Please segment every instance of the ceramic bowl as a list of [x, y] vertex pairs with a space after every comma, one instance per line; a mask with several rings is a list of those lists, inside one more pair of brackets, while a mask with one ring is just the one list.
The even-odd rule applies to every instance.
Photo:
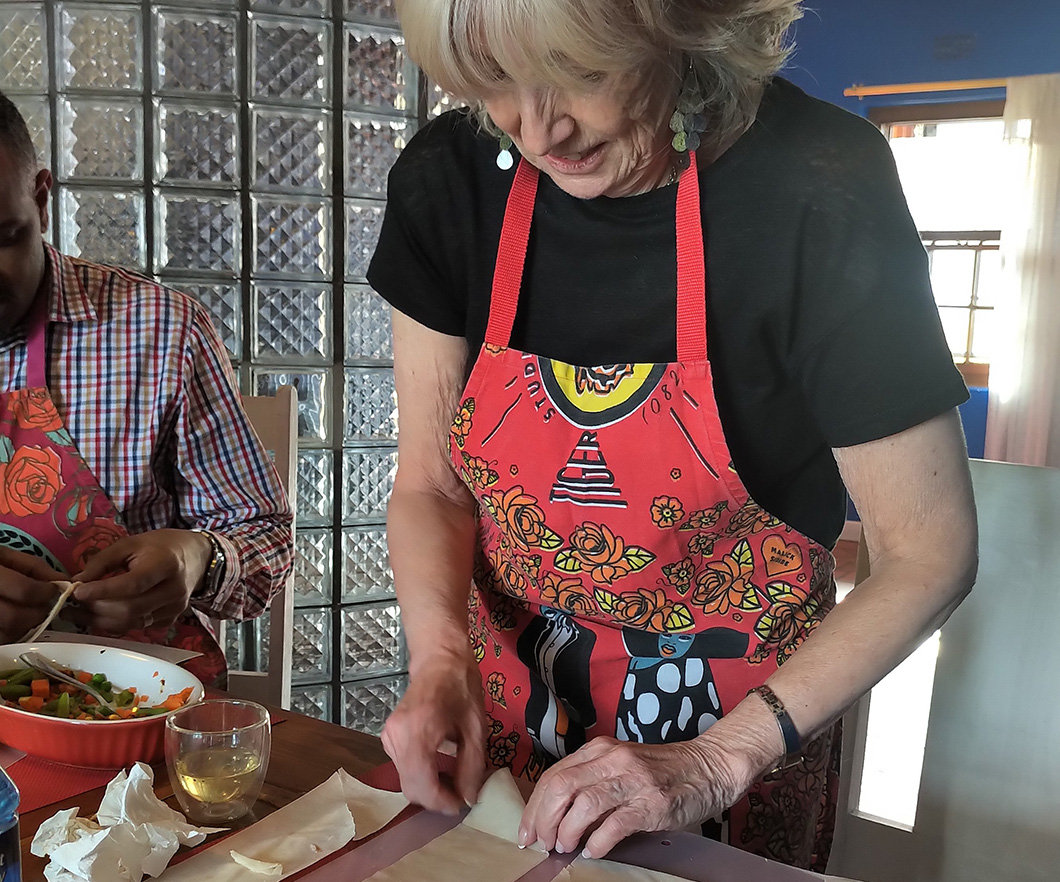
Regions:
[[[163, 759], [166, 714], [127, 720], [77, 720], [56, 718], [0, 704], [0, 742], [29, 754], [65, 764], [95, 768], [124, 768], [138, 761], [154, 764]], [[147, 705], [158, 705], [169, 696], [192, 687], [188, 703], [200, 701], [204, 698], [203, 684], [192, 674], [177, 665], [129, 650], [93, 644], [47, 642], [31, 644], [12, 644], [0, 646], [0, 670], [24, 666], [17, 656], [28, 650], [35, 650], [61, 667], [105, 674], [117, 690], [134, 687], [139, 694], [148, 696]]]

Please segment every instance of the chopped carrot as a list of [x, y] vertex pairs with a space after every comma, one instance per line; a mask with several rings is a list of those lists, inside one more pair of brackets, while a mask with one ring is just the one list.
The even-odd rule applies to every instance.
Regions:
[[18, 698], [19, 704], [23, 709], [33, 712], [40, 712], [45, 702], [44, 698], [38, 695], [31, 695]]
[[82, 683], [89, 683], [92, 679], [92, 674], [88, 672], [84, 671], [76, 671], [75, 676], [78, 681]]
[[85, 705], [94, 705], [98, 704], [98, 703], [95, 697], [90, 695], [86, 695], [81, 702]]
[[35, 679], [31, 681], [31, 696], [42, 698], [42, 705], [44, 700], [47, 700], [51, 690], [51, 685], [49, 680], [45, 678], [43, 679]]
[[193, 691], [192, 687], [188, 687], [180, 692], [168, 696], [166, 700], [162, 702], [158, 705], [169, 710], [174, 710], [184, 706]]
[[139, 696], [139, 702], [143, 704], [147, 704], [150, 700], [148, 694], [144, 694]]

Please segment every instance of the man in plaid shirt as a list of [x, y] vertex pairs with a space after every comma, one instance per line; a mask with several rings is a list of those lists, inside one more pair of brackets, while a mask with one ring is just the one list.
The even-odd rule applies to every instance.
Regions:
[[[56, 596], [55, 579], [76, 578], [74, 620], [94, 632], [136, 635], [136, 639], [177, 643], [217, 654], [207, 635], [199, 646], [193, 632], [206, 616], [242, 620], [260, 615], [288, 577], [292, 562], [292, 513], [274, 469], [242, 410], [231, 365], [205, 310], [195, 300], [126, 271], [64, 256], [41, 241], [47, 227], [51, 174], [38, 166], [25, 122], [12, 103], [0, 93], [0, 641], [14, 641], [45, 618]], [[34, 354], [39, 348], [42, 380], [34, 381]]]

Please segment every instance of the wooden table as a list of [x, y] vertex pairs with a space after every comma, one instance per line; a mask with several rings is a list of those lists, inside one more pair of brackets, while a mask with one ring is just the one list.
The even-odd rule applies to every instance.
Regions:
[[[271, 756], [265, 783], [253, 811], [230, 826], [244, 827], [284, 806], [325, 781], [340, 767], [358, 777], [389, 761], [378, 738], [287, 711], [275, 711], [283, 721], [273, 726]], [[824, 882], [825, 877], [773, 863], [730, 847], [688, 833], [640, 835], [620, 844], [611, 855], [614, 859], [673, 873], [689, 879], [713, 882]], [[27, 882], [42, 880], [46, 860], [30, 855], [29, 846], [39, 825], [62, 809], [77, 807], [82, 817], [96, 812], [106, 788], [99, 788], [21, 815], [23, 878]], [[164, 764], [155, 767], [156, 794], [178, 809]], [[543, 866], [527, 876], [553, 877]], [[827, 882], [843, 882], [830, 876]]]
[[[249, 815], [231, 826], [245, 826], [286, 805], [323, 782], [341, 766], [355, 777], [389, 761], [377, 738], [287, 711], [278, 711], [283, 720], [274, 726], [272, 732], [272, 750], [266, 779], [257, 803]], [[60, 810], [77, 807], [80, 815], [87, 816], [97, 810], [106, 788], [102, 787], [21, 815], [20, 822], [23, 879], [27, 882], [42, 880], [46, 860], [29, 854], [29, 846], [39, 825]], [[164, 764], [155, 767], [156, 794], [177, 808]]]

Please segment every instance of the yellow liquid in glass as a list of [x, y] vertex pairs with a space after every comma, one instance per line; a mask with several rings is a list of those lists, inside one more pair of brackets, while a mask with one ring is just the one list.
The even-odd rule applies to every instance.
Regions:
[[212, 748], [196, 751], [178, 759], [175, 764], [180, 785], [189, 796], [203, 803], [225, 803], [242, 796], [253, 784], [261, 763], [260, 757], [246, 748]]

